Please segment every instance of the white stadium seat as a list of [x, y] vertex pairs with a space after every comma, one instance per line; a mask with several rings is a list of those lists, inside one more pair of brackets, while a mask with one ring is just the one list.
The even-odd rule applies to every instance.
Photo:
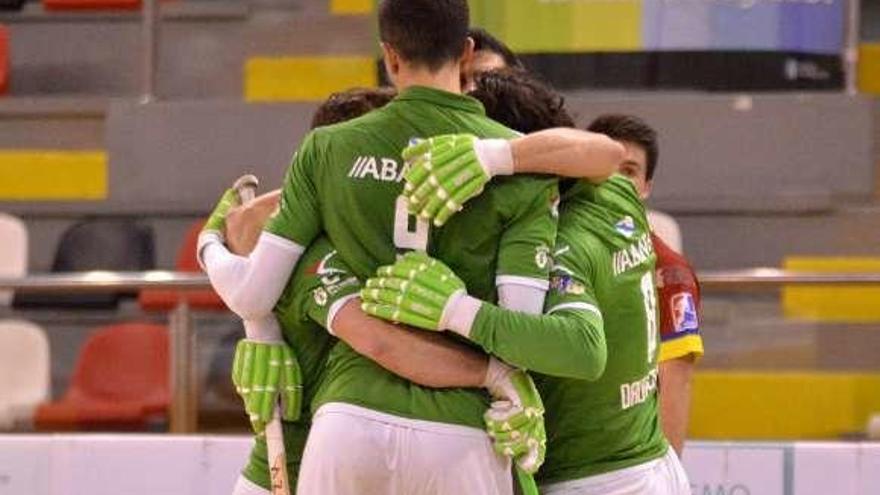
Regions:
[[19, 423], [30, 420], [37, 405], [48, 399], [50, 386], [50, 360], [48, 340], [43, 329], [34, 323], [21, 320], [0, 320], [0, 389], [3, 393], [0, 397], [0, 430], [13, 428]]
[[[26, 275], [28, 262], [28, 234], [24, 223], [19, 219], [8, 214], [0, 213], [0, 277], [20, 277]], [[13, 295], [12, 291], [4, 290], [0, 292], [0, 306], [7, 306], [11, 304]]]

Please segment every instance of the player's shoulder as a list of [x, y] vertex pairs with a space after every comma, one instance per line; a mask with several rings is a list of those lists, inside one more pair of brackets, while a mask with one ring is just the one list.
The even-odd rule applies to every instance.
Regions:
[[592, 229], [588, 228], [584, 222], [590, 220], [569, 214], [564, 214], [559, 217], [557, 233], [556, 251], [580, 259], [592, 259], [609, 253], [608, 247], [601, 237]]
[[692, 266], [689, 262], [682, 254], [678, 253], [670, 247], [658, 236], [652, 232], [651, 237], [657, 259], [656, 260], [656, 270], [659, 284], [661, 289], [665, 287], [689, 287], [696, 288], [698, 284], [695, 272]]
[[692, 266], [685, 256], [671, 248], [665, 241], [655, 233], [651, 231], [651, 239], [657, 258], [657, 268], [676, 268], [685, 270], [691, 273], [695, 272]]
[[370, 126], [382, 122], [381, 109], [377, 109], [355, 118], [329, 125], [318, 127], [310, 131], [308, 135], [317, 143], [325, 143], [332, 139], [339, 139], [351, 135], [361, 133]]

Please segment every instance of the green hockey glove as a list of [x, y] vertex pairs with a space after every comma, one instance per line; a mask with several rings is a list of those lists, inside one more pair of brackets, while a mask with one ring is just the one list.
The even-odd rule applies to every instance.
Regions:
[[450, 319], [460, 302], [471, 299], [467, 296], [464, 283], [444, 264], [422, 252], [412, 252], [405, 255], [392, 265], [381, 267], [373, 278], [369, 279], [361, 293], [363, 311], [373, 316], [429, 330], [449, 330]]
[[403, 157], [410, 167], [405, 176], [406, 182], [404, 194], [408, 199], [410, 211], [426, 219], [433, 219], [435, 226], [441, 226], [470, 199], [480, 194], [485, 184], [495, 175], [508, 175], [514, 172], [512, 152], [509, 141], [501, 139], [480, 139], [468, 134], [449, 134], [415, 142], [403, 151]]
[[242, 339], [237, 345], [233, 361], [232, 378], [237, 392], [241, 397], [255, 433], [262, 434], [267, 423], [271, 420], [275, 406], [280, 402], [282, 420], [295, 421], [300, 417], [302, 397], [302, 377], [300, 367], [292, 349], [284, 342], [271, 343]]

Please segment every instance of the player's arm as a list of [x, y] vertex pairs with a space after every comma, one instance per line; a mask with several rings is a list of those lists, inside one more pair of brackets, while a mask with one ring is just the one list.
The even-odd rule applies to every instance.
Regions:
[[473, 388], [483, 387], [487, 373], [489, 360], [488, 356], [468, 346], [440, 335], [413, 331], [367, 315], [360, 307], [360, 300], [356, 298], [347, 302], [335, 316], [333, 323], [333, 334], [348, 344], [357, 352], [397, 375], [419, 385], [436, 388], [458, 387]]
[[[534, 133], [508, 141], [510, 151], [506, 152], [504, 143], [498, 143], [497, 158], [484, 155], [483, 160], [499, 160], [491, 166], [508, 167], [506, 160], [508, 152], [514, 174], [529, 173], [547, 174], [584, 179], [597, 183], [602, 182], [616, 172], [624, 157], [625, 150], [623, 145], [605, 135], [571, 128], [555, 128]], [[484, 147], [491, 147], [486, 139]]]
[[[682, 452], [688, 428], [692, 377], [697, 358], [703, 354], [703, 345], [699, 331], [700, 313], [698, 284], [692, 269], [684, 263], [666, 262], [661, 255], [658, 259], [658, 292], [660, 299], [661, 342], [660, 346], [659, 383], [660, 418], [663, 431], [670, 444], [680, 456]], [[655, 239], [655, 249], [660, 254], [663, 247], [658, 245]]]
[[213, 212], [199, 238], [198, 257], [215, 290], [231, 310], [246, 320], [260, 320], [269, 314], [282, 293], [287, 281], [304, 249], [320, 233], [321, 221], [316, 189], [311, 174], [318, 153], [315, 143], [315, 133], [311, 133], [304, 141], [288, 171], [278, 213], [267, 225], [267, 229], [260, 236], [252, 253], [247, 257], [235, 255], [226, 247], [224, 234], [226, 214], [236, 203], [228, 191]]
[[693, 354], [660, 362], [659, 367], [659, 384], [660, 418], [663, 431], [670, 444], [680, 457], [682, 454], [688, 428], [691, 393], [692, 375], [696, 360]]
[[408, 198], [411, 211], [425, 218], [433, 218], [435, 224], [441, 225], [467, 201], [478, 194], [493, 176], [520, 173], [537, 173], [584, 179], [596, 183], [604, 181], [616, 171], [624, 156], [623, 145], [603, 135], [569, 128], [556, 128], [530, 134], [513, 140], [495, 139], [480, 139], [467, 134], [438, 136], [418, 143], [404, 150], [403, 156], [411, 166], [407, 173], [404, 193]]
[[[394, 265], [382, 268], [362, 292], [365, 310], [373, 315], [427, 329], [453, 331], [478, 344], [485, 350], [511, 364], [550, 375], [590, 380], [595, 380], [603, 374], [607, 355], [602, 316], [591, 297], [587, 280], [577, 278], [583, 290], [550, 298], [553, 304], [547, 315], [533, 315], [503, 309], [467, 295], [463, 283], [444, 264], [421, 253], [409, 253]], [[567, 268], [561, 266], [558, 276], [570, 276]]]
[[540, 405], [540, 399], [526, 374], [482, 353], [470, 346], [441, 336], [418, 332], [369, 316], [362, 311], [358, 295], [362, 285], [325, 239], [319, 239], [306, 254], [307, 266], [320, 261], [321, 273], [308, 274], [305, 288], [311, 292], [306, 299], [308, 303], [307, 313], [311, 319], [348, 344], [356, 351], [388, 370], [419, 385], [437, 388], [457, 387], [474, 388], [486, 388], [492, 397], [520, 407]]

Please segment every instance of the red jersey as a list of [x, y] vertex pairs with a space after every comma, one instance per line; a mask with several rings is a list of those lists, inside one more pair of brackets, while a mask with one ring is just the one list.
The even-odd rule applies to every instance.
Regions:
[[652, 233], [652, 241], [657, 258], [656, 265], [656, 282], [659, 299], [661, 345], [659, 362], [694, 354], [697, 358], [703, 354], [703, 343], [699, 332], [700, 316], [700, 297], [699, 286], [694, 271], [686, 259], [663, 242], [659, 237]]

